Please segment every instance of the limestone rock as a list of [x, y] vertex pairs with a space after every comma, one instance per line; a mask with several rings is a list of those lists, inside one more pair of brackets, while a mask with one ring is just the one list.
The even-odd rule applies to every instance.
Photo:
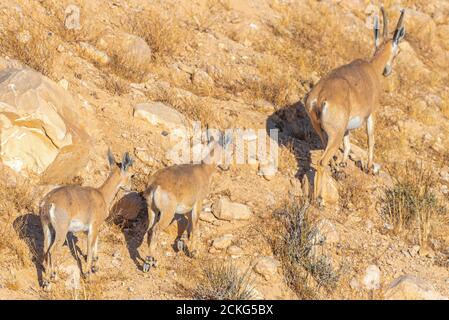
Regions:
[[227, 253], [233, 257], [237, 257], [243, 255], [243, 249], [238, 246], [234, 245], [232, 245], [227, 248]]
[[74, 5], [68, 5], [65, 10], [65, 14], [64, 23], [66, 29], [69, 30], [79, 30], [81, 29], [80, 18], [80, 9], [78, 6]]
[[146, 120], [151, 124], [157, 126], [161, 126], [165, 129], [169, 130], [171, 134], [184, 138], [188, 135], [188, 131], [189, 121], [186, 117], [176, 110], [169, 106], [160, 102], [154, 102], [150, 103], [145, 103], [137, 104], [134, 108], [134, 117]]
[[219, 199], [214, 203], [213, 208], [213, 213], [218, 219], [223, 220], [231, 221], [232, 220], [247, 220], [251, 218], [252, 214], [251, 209], [247, 206], [243, 204], [232, 202], [227, 198], [224, 197]]
[[0, 72], [0, 118], [2, 147], [0, 153], [2, 163], [25, 176], [28, 172], [45, 175], [48, 180], [57, 179], [74, 175], [87, 161], [90, 138], [80, 123], [80, 113], [79, 102], [59, 85], [32, 69], [24, 69], [6, 68]]
[[256, 260], [254, 266], [254, 271], [259, 274], [263, 276], [266, 280], [270, 280], [276, 273], [279, 265], [279, 261], [278, 261], [272, 257], [267, 256], [265, 257], [261, 257]]
[[365, 287], [365, 289], [370, 290], [376, 290], [380, 288], [381, 271], [380, 270], [378, 266], [374, 265], [369, 265], [366, 270], [365, 273], [363, 280], [363, 283]]
[[80, 49], [83, 55], [92, 61], [100, 65], [105, 65], [109, 63], [110, 62], [110, 58], [105, 52], [98, 49], [94, 46], [88, 43], [84, 42], [79, 42]]
[[233, 237], [233, 235], [231, 234], [226, 234], [214, 239], [212, 243], [213, 248], [220, 250], [226, 249], [227, 248], [231, 245]]

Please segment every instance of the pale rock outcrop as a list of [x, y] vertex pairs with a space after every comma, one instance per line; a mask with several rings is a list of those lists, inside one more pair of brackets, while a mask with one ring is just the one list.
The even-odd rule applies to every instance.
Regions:
[[59, 180], [73, 175], [86, 163], [88, 155], [89, 136], [79, 123], [78, 103], [69, 93], [56, 83], [32, 69], [8, 67], [0, 71], [0, 131], [1, 147], [0, 154], [2, 163], [17, 172], [27, 176], [31, 174], [39, 175], [46, 180]]
[[182, 138], [186, 138], [189, 133], [189, 129], [190, 121], [183, 115], [179, 112], [173, 108], [167, 105], [160, 102], [152, 102], [150, 103], [143, 103], [137, 104], [134, 108], [134, 117], [140, 119], [146, 120], [151, 124], [155, 126], [160, 126], [167, 130], [169, 130], [171, 134]]

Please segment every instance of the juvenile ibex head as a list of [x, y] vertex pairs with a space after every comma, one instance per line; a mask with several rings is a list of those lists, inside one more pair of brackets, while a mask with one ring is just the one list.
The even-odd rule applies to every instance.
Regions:
[[402, 9], [393, 37], [390, 39], [388, 39], [388, 22], [385, 10], [382, 6], [381, 10], [383, 21], [383, 40], [379, 39], [380, 28], [379, 27], [379, 18], [375, 15], [374, 22], [374, 28], [375, 56], [382, 56], [386, 62], [383, 71], [383, 76], [389, 76], [392, 71], [392, 65], [394, 60], [400, 51], [399, 46], [400, 41], [404, 38], [405, 34], [405, 29], [403, 25], [403, 20], [405, 11], [406, 10]]
[[129, 168], [133, 165], [133, 161], [127, 151], [123, 156], [121, 163], [116, 162], [115, 158], [110, 149], [108, 149], [108, 160], [110, 168], [110, 176], [113, 176], [119, 179], [118, 184], [119, 188], [124, 189], [122, 190], [129, 191], [131, 188], [131, 174]]

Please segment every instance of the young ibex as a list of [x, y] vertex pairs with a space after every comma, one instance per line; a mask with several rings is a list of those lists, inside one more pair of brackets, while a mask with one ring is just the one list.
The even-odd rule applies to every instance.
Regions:
[[333, 157], [343, 139], [344, 150], [341, 166], [345, 166], [350, 151], [349, 130], [359, 128], [366, 119], [368, 140], [369, 155], [366, 170], [371, 172], [373, 164], [374, 140], [374, 127], [373, 112], [378, 108], [381, 91], [381, 76], [389, 76], [392, 71], [392, 63], [400, 51], [399, 44], [405, 34], [405, 30], [403, 26], [404, 10], [402, 10], [392, 39], [388, 39], [388, 24], [385, 9], [381, 7], [383, 18], [383, 41], [379, 44], [379, 25], [378, 16], [375, 17], [374, 28], [375, 52], [373, 57], [368, 61], [358, 59], [348, 64], [333, 70], [316, 84], [307, 97], [305, 107], [314, 128], [326, 149], [317, 166], [314, 187], [314, 199], [324, 205], [321, 195], [322, 189], [322, 180], [325, 168]]
[[[65, 241], [68, 232], [87, 232], [87, 275], [94, 273], [98, 270], [96, 263], [98, 259], [97, 253], [99, 228], [108, 216], [110, 205], [119, 189], [120, 188], [127, 190], [130, 182], [130, 173], [128, 169], [132, 164], [132, 160], [127, 152], [125, 153], [121, 164], [116, 163], [113, 155], [109, 149], [108, 156], [110, 168], [110, 172], [108, 177], [101, 187], [97, 188], [71, 185], [59, 187], [51, 191], [45, 196], [40, 205], [40, 217], [43, 228], [44, 238], [44, 249], [43, 266], [45, 270], [43, 281], [44, 288], [48, 287], [51, 281], [55, 281], [57, 276], [55, 265], [57, 262], [58, 254]], [[55, 234], [52, 240], [52, 228]]]
[[[231, 141], [231, 135], [221, 135], [218, 141], [211, 139], [208, 144], [209, 150], [209, 154], [198, 164], [184, 164], [171, 166], [157, 171], [151, 178], [148, 187], [143, 195], [146, 200], [148, 211], [147, 253], [143, 267], [143, 272], [148, 272], [150, 268], [156, 264], [156, 260], [153, 255], [160, 231], [166, 229], [173, 221], [176, 214], [187, 214], [190, 231], [190, 235], [188, 251], [191, 256], [194, 256], [197, 252], [199, 232], [198, 223], [199, 215], [201, 211], [203, 200], [207, 197], [211, 183], [212, 177], [218, 167], [223, 170], [229, 169], [229, 164], [221, 164], [223, 153]], [[177, 239], [178, 249], [182, 249], [182, 241]]]

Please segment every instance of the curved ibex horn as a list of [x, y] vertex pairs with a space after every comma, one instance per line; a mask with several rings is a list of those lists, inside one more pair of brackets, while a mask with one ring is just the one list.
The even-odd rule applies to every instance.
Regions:
[[405, 13], [405, 9], [401, 9], [401, 13], [395, 30], [395, 37], [397, 33], [402, 26], [403, 22], [404, 15]]
[[379, 30], [379, 20], [377, 15], [375, 16], [374, 17], [374, 42], [376, 49], [378, 46]]
[[381, 6], [380, 10], [381, 10], [383, 22], [383, 36], [384, 40], [386, 40], [388, 36], [388, 19], [386, 13], [386, 12], [383, 6]]

